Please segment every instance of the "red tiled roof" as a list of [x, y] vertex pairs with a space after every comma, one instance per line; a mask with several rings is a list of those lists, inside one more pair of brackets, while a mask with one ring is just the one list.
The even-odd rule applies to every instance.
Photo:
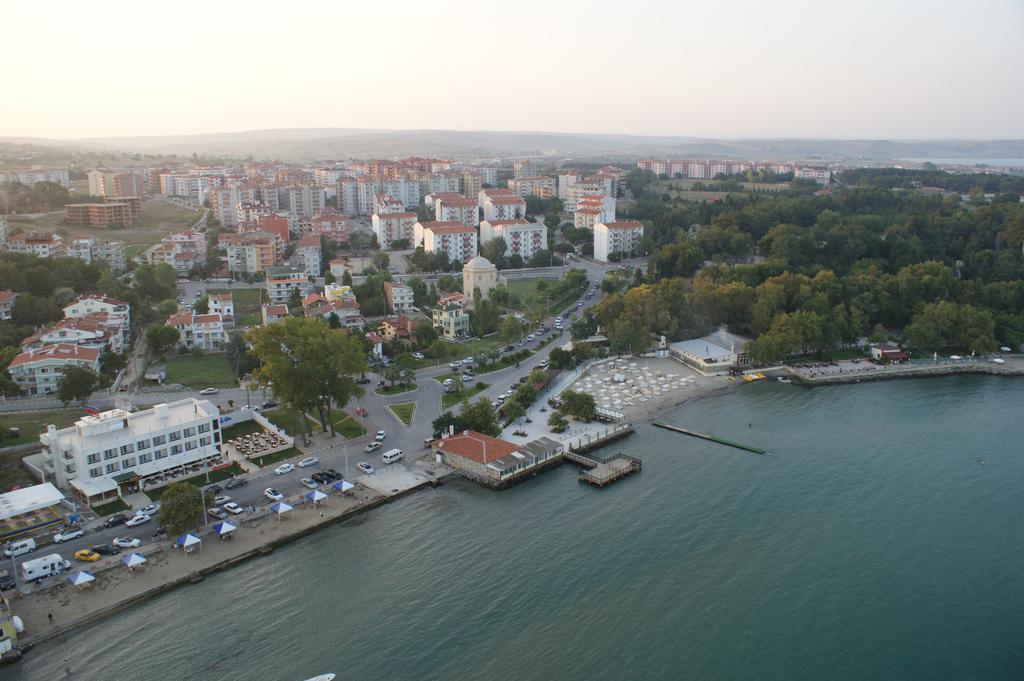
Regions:
[[8, 366], [12, 367], [48, 359], [55, 359], [76, 360], [93, 362], [100, 356], [100, 350], [61, 343], [23, 352], [14, 358]]
[[483, 464], [491, 463], [518, 451], [518, 445], [473, 431], [463, 431], [463, 432], [444, 439], [435, 441], [434, 446], [447, 454], [453, 454]]

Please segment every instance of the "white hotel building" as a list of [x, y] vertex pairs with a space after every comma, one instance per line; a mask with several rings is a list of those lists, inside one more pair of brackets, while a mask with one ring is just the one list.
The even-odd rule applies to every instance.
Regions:
[[91, 504], [123, 494], [131, 494], [141, 490], [149, 482], [163, 481], [166, 474], [201, 470], [203, 466], [217, 466], [223, 463], [218, 408], [207, 400], [187, 398], [133, 413], [118, 409], [84, 417], [70, 427], [59, 429], [52, 425], [40, 437], [43, 447], [41, 464], [43, 472], [53, 477], [58, 487], [72, 490], [79, 499]]

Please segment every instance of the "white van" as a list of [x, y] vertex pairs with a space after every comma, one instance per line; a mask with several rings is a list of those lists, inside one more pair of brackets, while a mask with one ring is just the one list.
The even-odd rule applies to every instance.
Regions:
[[26, 538], [13, 541], [8, 543], [4, 550], [4, 555], [9, 558], [18, 556], [32, 552], [37, 548], [36, 543], [33, 538]]
[[25, 581], [30, 581], [60, 574], [71, 568], [71, 563], [55, 553], [39, 558], [23, 562], [21, 566], [23, 573], [23, 577]]
[[403, 454], [402, 450], [395, 448], [397, 449], [392, 449], [386, 452], [381, 455], [382, 462], [385, 464], [390, 464], [398, 461], [403, 458]]

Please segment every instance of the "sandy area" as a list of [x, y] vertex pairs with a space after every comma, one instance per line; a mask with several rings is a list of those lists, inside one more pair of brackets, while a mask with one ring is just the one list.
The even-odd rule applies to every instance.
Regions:
[[731, 378], [719, 376], [705, 376], [672, 359], [650, 358], [627, 358], [593, 365], [571, 385], [570, 389], [589, 393], [593, 395], [599, 407], [624, 414], [627, 421], [635, 423], [651, 420], [690, 400], [725, 390], [739, 384]]

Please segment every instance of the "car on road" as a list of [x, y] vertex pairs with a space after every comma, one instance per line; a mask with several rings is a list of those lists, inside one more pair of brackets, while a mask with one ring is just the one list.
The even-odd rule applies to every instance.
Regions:
[[223, 505], [223, 510], [235, 515], [242, 514], [245, 510], [236, 503], [230, 502]]
[[386, 438], [386, 431], [382, 430], [378, 430], [376, 434], [375, 439], [376, 441], [381, 442]]
[[138, 514], [132, 518], [125, 523], [125, 527], [136, 527], [146, 523], [151, 520], [151, 516], [146, 515], [142, 514]]
[[273, 488], [265, 488], [264, 495], [269, 499], [276, 501], [280, 501], [284, 499], [284, 495], [275, 489]]
[[456, 369], [462, 365], [462, 363], [459, 359], [449, 363], [449, 367], [452, 369]]
[[362, 385], [368, 384], [372, 381], [364, 376], [363, 376], [358, 379], [356, 379], [355, 383]]
[[261, 408], [265, 410], [275, 408], [278, 406], [277, 401], [269, 400], [262, 403]]
[[526, 339], [528, 341], [526, 342], [531, 342], [535, 340], [536, 338], [537, 337], [533, 334], [529, 334]]
[[73, 553], [73, 557], [77, 560], [85, 562], [94, 562], [100, 560], [101, 556], [100, 554], [90, 549], [82, 549]]
[[219, 389], [210, 387], [212, 388], [207, 388], [200, 391], [199, 395], [214, 395], [219, 393]]
[[112, 544], [103, 544], [92, 547], [93, 551], [101, 555], [115, 555], [120, 553], [120, 549]]
[[274, 469], [274, 473], [277, 475], [281, 475], [289, 473], [295, 471], [295, 466], [290, 463], [282, 464]]
[[207, 511], [208, 515], [219, 520], [224, 520], [228, 518], [228, 514], [222, 510], [218, 508], [212, 508]]
[[299, 481], [303, 486], [309, 489], [318, 489], [318, 484], [314, 479], [308, 478], [303, 478]]
[[330, 481], [335, 481], [343, 479], [344, 476], [336, 470], [332, 468], [324, 470], [323, 472], [330, 476], [332, 480]]
[[123, 524], [128, 518], [127, 514], [121, 513], [117, 513], [106, 518], [103, 523], [103, 527], [108, 528]]
[[304, 458], [298, 462], [298, 467], [303, 468], [310, 467], [318, 464], [320, 460], [316, 457], [313, 456]]
[[359, 407], [354, 410], [355, 414], [359, 416], [364, 417], [368, 416], [368, 413], [366, 409], [361, 407]]
[[248, 480], [243, 478], [233, 478], [224, 485], [225, 489], [234, 489], [242, 487], [248, 484]]
[[138, 548], [142, 543], [140, 539], [132, 537], [116, 537], [112, 540], [112, 544], [116, 547], [127, 549]]
[[382, 446], [380, 442], [374, 441], [369, 443], [364, 447], [364, 451], [368, 453], [374, 452]]
[[60, 543], [78, 538], [84, 535], [85, 531], [80, 528], [68, 528], [70, 529], [65, 529], [57, 533], [53, 536], [53, 543]]
[[141, 508], [137, 511], [135, 515], [145, 515], [150, 516], [154, 515], [158, 512], [159, 508], [159, 504], [151, 504]]
[[414, 352], [413, 351], [412, 356], [414, 359], [421, 360], [425, 359], [425, 357], [423, 353], [419, 352]]
[[232, 501], [232, 497], [225, 495], [221, 495], [214, 498], [214, 505], [218, 506], [222, 506]]
[[357, 462], [357, 468], [364, 473], [368, 475], [372, 475], [375, 471], [372, 465], [368, 463], [364, 462]]
[[472, 364], [474, 361], [474, 357], [472, 356], [468, 356], [462, 360], [463, 364]]

